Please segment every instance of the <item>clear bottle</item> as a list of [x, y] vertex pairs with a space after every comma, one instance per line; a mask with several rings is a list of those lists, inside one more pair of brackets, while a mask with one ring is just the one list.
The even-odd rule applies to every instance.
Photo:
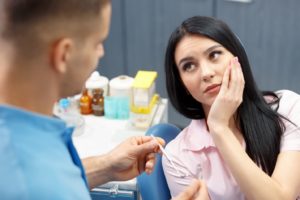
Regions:
[[58, 104], [58, 111], [56, 115], [66, 123], [67, 127], [73, 127], [74, 129], [73, 135], [76, 136], [82, 135], [84, 133], [85, 123], [83, 116], [78, 113], [78, 110], [75, 110], [71, 108], [71, 104], [69, 99], [61, 99]]
[[82, 92], [82, 94], [80, 98], [80, 113], [85, 115], [87, 114], [91, 114], [92, 112], [92, 98], [88, 95], [88, 91], [85, 87]]
[[93, 114], [97, 116], [103, 116], [104, 114], [104, 104], [103, 89], [99, 88], [92, 90], [93, 95], [92, 102], [92, 106]]

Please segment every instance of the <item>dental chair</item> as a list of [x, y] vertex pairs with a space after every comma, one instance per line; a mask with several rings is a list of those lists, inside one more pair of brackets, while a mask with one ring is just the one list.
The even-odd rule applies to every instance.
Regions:
[[[149, 176], [145, 173], [137, 177], [137, 182], [141, 196], [142, 196], [142, 200], [170, 200], [171, 198], [170, 192], [165, 178], [162, 166], [161, 158], [162, 160], [161, 154], [157, 154], [156, 157], [156, 163], [153, 171]], [[179, 134], [181, 130], [177, 127], [173, 125], [169, 124], [157, 124], [159, 125], [155, 125], [148, 129], [148, 130], [145, 135], [152, 135], [154, 136], [163, 138], [165, 140], [166, 144], [174, 138]]]

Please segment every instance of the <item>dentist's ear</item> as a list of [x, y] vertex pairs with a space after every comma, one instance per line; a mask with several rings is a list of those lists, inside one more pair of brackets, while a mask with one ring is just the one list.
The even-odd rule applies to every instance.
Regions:
[[68, 63], [71, 57], [74, 44], [71, 38], [62, 38], [54, 43], [52, 46], [51, 52], [50, 55], [50, 59], [49, 57], [52, 66], [57, 73], [64, 74], [67, 70]]

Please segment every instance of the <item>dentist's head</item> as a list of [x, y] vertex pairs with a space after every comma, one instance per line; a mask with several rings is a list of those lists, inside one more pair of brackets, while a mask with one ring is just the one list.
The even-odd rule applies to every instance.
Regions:
[[[61, 1], [53, 0], [19, 0], [15, 1], [7, 0], [3, 0], [0, 4], [0, 39], [1, 51], [0, 56], [1, 60], [1, 74], [6, 77], [1, 79], [0, 92], [5, 95], [0, 101], [11, 102], [12, 97], [7, 87], [15, 93], [22, 93], [21, 97], [29, 98], [38, 94], [53, 102], [59, 98], [72, 95], [80, 91], [84, 82], [89, 75], [95, 68], [99, 59], [104, 55], [103, 42], [108, 35], [109, 29], [111, 10], [111, 5], [110, 0], [65, 0]], [[15, 104], [22, 107], [27, 106], [15, 100]]]

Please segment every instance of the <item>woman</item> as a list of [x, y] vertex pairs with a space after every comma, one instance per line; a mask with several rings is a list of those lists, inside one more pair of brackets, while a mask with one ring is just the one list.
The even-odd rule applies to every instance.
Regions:
[[293, 92], [286, 90], [275, 92], [263, 92], [259, 91], [254, 81], [247, 56], [240, 41], [224, 22], [213, 18], [196, 16], [186, 20], [171, 35], [166, 52], [165, 68], [167, 89], [171, 103], [181, 114], [192, 119], [191, 123], [172, 141], [167, 145], [166, 150], [173, 161], [173, 163], [163, 157], [163, 167], [172, 196], [176, 195], [194, 179], [201, 179], [206, 183], [211, 200], [262, 199], [296, 199], [300, 192], [300, 96]]

